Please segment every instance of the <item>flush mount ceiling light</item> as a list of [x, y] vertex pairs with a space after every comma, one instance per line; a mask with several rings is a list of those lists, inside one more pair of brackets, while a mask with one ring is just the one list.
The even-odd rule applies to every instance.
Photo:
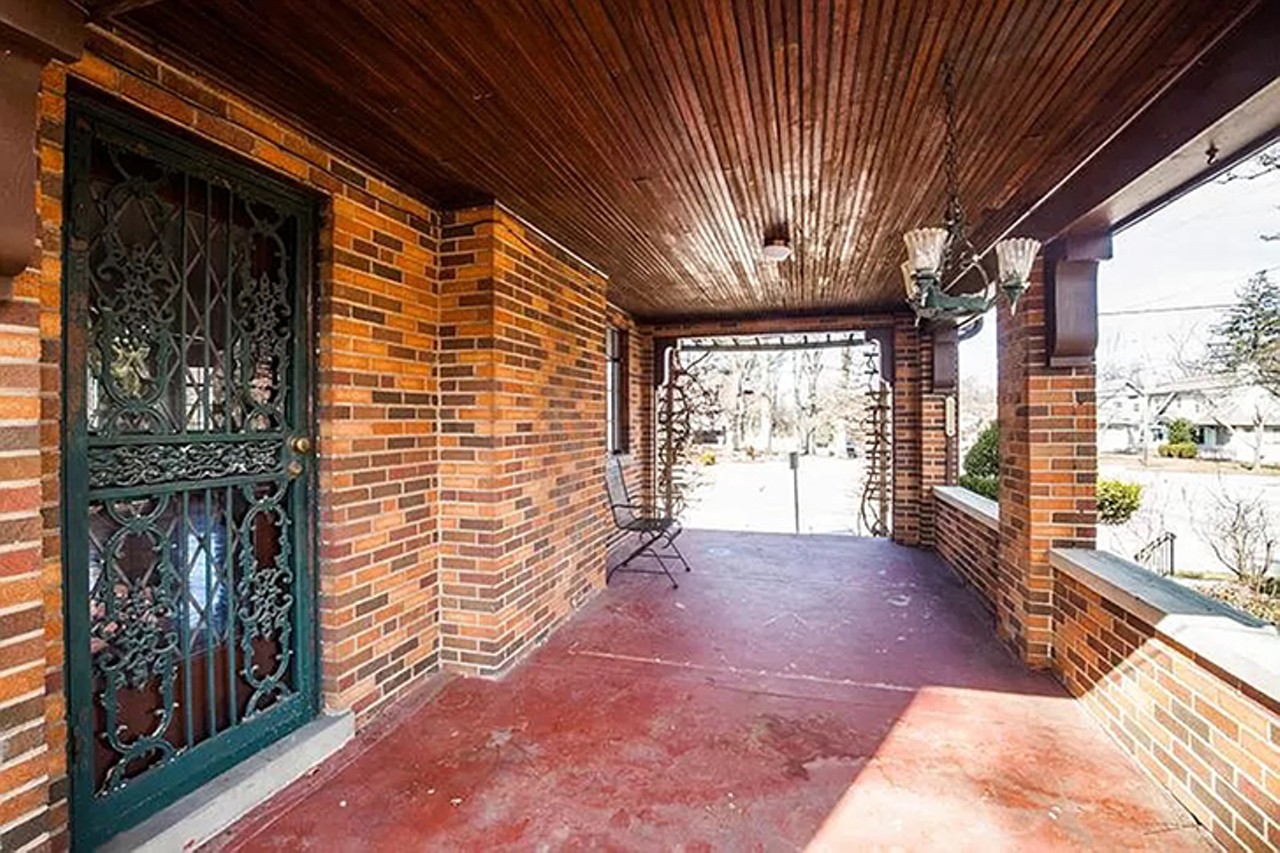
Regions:
[[787, 260], [793, 253], [788, 241], [784, 238], [773, 238], [766, 241], [762, 251], [764, 259], [774, 263], [778, 263]]
[[[944, 227], [922, 227], [903, 234], [909, 259], [902, 265], [907, 300], [919, 319], [942, 320], [959, 323], [984, 313], [992, 307], [1002, 292], [1014, 312], [1018, 300], [1028, 287], [1030, 272], [1041, 243], [1031, 238], [1008, 238], [996, 243], [997, 277], [994, 282], [982, 265], [982, 259], [968, 238], [963, 207], [959, 199], [953, 70], [949, 61], [943, 64], [943, 84], [946, 110], [945, 115], [944, 163], [947, 197]], [[981, 293], [954, 295], [944, 290], [944, 283], [950, 284], [971, 270], [975, 270], [985, 286]]]

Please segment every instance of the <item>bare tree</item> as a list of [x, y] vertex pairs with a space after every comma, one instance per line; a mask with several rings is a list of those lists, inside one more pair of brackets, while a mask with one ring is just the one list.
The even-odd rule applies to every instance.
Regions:
[[825, 351], [820, 349], [793, 351], [793, 387], [799, 443], [802, 452], [808, 454], [812, 452], [814, 434], [818, 426], [817, 419], [819, 408], [819, 385], [825, 362]]
[[779, 389], [781, 370], [788, 354], [784, 351], [772, 351], [767, 354], [763, 368], [765, 386], [764, 391], [764, 400], [767, 410], [766, 452], [772, 453], [774, 439], [779, 427], [785, 422], [784, 402], [780, 397]]
[[1198, 515], [1200, 523], [1197, 531], [1208, 545], [1218, 560], [1244, 585], [1254, 593], [1261, 590], [1276, 548], [1275, 518], [1260, 492], [1249, 495], [1230, 492], [1221, 488], [1209, 494], [1207, 504]]

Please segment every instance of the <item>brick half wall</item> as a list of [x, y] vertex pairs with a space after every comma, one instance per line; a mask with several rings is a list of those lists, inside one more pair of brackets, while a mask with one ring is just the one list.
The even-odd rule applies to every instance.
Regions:
[[1051, 557], [1054, 567], [1054, 619], [1052, 671], [1142, 767], [1186, 806], [1227, 850], [1280, 850], [1280, 637], [1277, 632], [1162, 578], [1154, 577], [1132, 563], [1097, 551], [1055, 551]]
[[[1113, 555], [1083, 548], [1050, 551], [1052, 618], [1048, 635], [1051, 671], [1140, 766], [1169, 791], [1229, 850], [1280, 849], [1280, 638], [1275, 629]], [[938, 553], [968, 585], [972, 586], [995, 617], [1020, 590], [1000, 556], [1000, 533], [997, 504], [958, 487], [935, 489]]]
[[984, 604], [992, 608], [1002, 586], [998, 556], [999, 538], [999, 518], [997, 503], [960, 487], [940, 487], [935, 489], [936, 551], [966, 582], [980, 593]]

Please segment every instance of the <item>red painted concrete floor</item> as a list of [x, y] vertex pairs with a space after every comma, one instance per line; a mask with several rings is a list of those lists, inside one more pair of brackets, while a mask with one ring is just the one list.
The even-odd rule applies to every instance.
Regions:
[[790, 850], [911, 849], [983, 850], [1115, 849], [1204, 849], [1212, 847], [1187, 813], [1140, 772], [1049, 676], [1024, 669], [996, 640], [981, 606], [933, 555], [874, 540], [689, 531], [682, 541], [695, 570], [675, 592], [660, 578], [623, 574], [502, 681], [455, 679], [362, 736], [332, 761], [213, 842], [220, 850], [380, 851], [534, 849]]

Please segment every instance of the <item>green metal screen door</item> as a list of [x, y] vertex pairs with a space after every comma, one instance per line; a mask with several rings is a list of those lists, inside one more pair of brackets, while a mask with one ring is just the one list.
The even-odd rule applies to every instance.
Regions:
[[291, 188], [178, 140], [155, 133], [108, 109], [77, 97], [68, 114], [66, 213], [64, 512], [73, 837], [83, 847], [137, 822], [312, 717], [316, 709], [312, 583], [309, 334], [312, 201]]

